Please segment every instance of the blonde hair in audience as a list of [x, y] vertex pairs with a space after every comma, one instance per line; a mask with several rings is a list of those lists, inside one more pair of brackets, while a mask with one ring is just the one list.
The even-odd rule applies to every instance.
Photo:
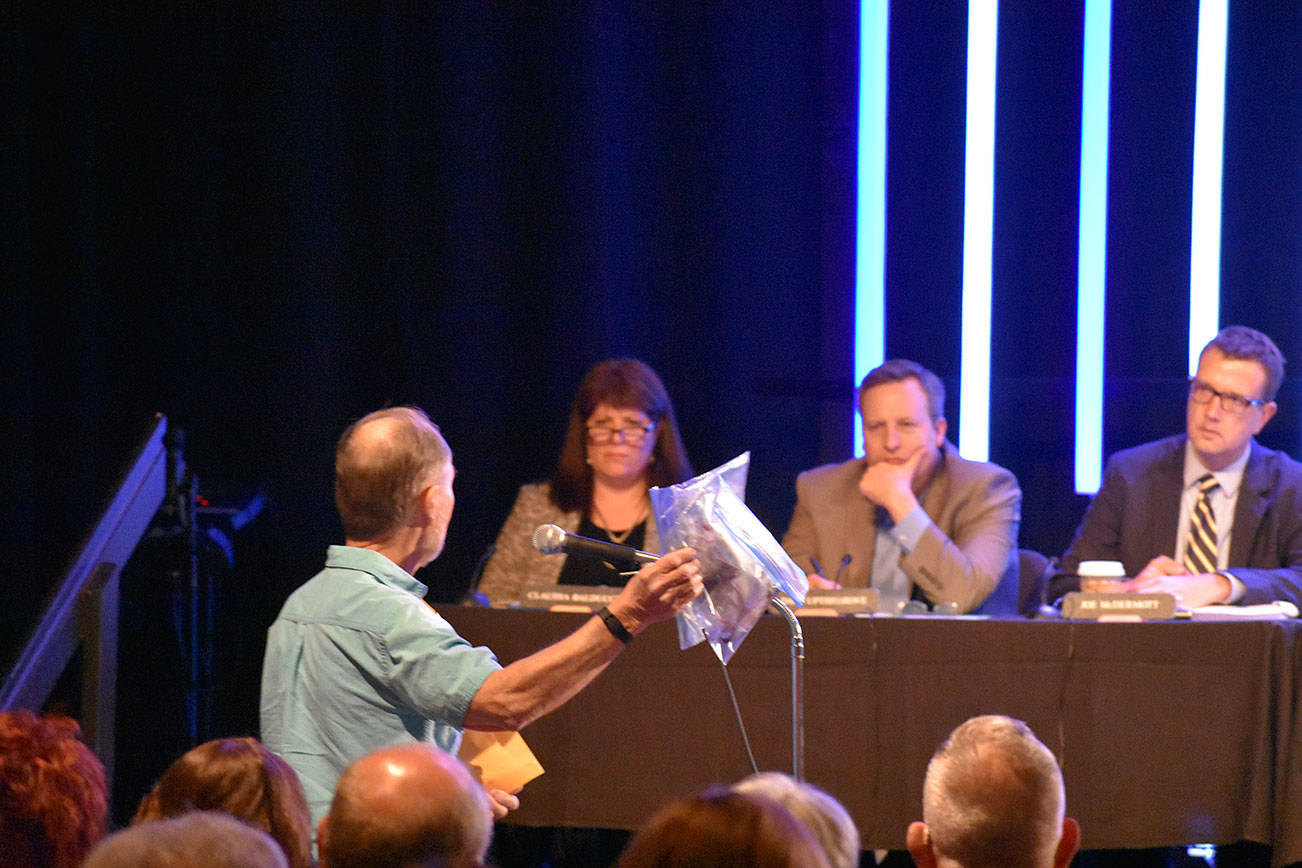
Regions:
[[659, 811], [634, 836], [619, 860], [619, 868], [829, 868], [828, 860], [812, 832], [781, 804], [765, 796], [725, 789], [711, 789], [693, 797], [675, 801]]
[[778, 772], [761, 772], [742, 780], [732, 788], [738, 792], [753, 793], [768, 797], [780, 803], [808, 828], [823, 847], [832, 868], [857, 868], [860, 858], [860, 836], [852, 818], [841, 803], [825, 791], [811, 784], [797, 781], [788, 775]]
[[256, 868], [286, 868], [287, 862], [277, 842], [269, 834], [243, 823], [227, 814], [215, 811], [194, 811], [178, 817], [135, 825], [106, 838], [92, 851], [83, 868]]

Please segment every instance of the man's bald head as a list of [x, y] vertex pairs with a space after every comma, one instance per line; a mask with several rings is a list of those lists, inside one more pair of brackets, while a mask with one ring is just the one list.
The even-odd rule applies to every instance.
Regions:
[[328, 815], [322, 820], [319, 839], [322, 868], [352, 868], [356, 866], [448, 866], [452, 868], [481, 865], [491, 839], [492, 827], [491, 805], [484, 790], [459, 760], [428, 744], [414, 743], [377, 750], [353, 763], [340, 777]]
[[436, 426], [421, 409], [411, 407], [396, 407], [373, 412], [355, 422], [341, 436], [336, 449], [336, 503], [348, 540], [382, 541], [401, 527], [408, 518], [421, 492], [451, 460], [451, 452]]
[[997, 715], [974, 717], [956, 728], [931, 758], [924, 782], [923, 813], [925, 832], [919, 829], [940, 865], [999, 866], [1014, 868], [1055, 865], [1064, 852], [1068, 860], [1075, 849], [1079, 832], [1073, 820], [1064, 820], [1065, 798], [1062, 776], [1055, 758], [1023, 722]]

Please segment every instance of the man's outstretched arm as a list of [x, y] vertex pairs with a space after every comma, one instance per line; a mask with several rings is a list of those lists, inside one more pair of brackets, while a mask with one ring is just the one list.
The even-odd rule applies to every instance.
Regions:
[[[518, 730], [563, 704], [590, 683], [619, 653], [624, 643], [595, 615], [569, 636], [488, 676], [474, 696], [463, 721], [464, 728], [480, 730]], [[640, 568], [608, 608], [630, 634], [637, 635], [650, 625], [673, 617], [702, 591], [699, 562], [693, 549], [684, 547]]]

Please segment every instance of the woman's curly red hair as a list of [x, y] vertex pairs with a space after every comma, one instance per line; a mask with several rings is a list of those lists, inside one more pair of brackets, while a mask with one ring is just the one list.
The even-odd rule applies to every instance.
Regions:
[[41, 716], [25, 710], [0, 713], [0, 852], [5, 853], [6, 865], [46, 868], [75, 868], [104, 834], [107, 816], [107, 792], [104, 765], [80, 739], [80, 728], [74, 720], [60, 716]]

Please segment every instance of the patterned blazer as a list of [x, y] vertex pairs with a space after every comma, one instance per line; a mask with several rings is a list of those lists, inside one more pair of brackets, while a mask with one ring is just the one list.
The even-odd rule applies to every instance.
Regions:
[[[581, 520], [580, 512], [560, 510], [550, 499], [550, 483], [543, 483], [522, 485], [516, 501], [497, 538], [494, 553], [486, 565], [479, 588], [495, 606], [518, 602], [525, 587], [543, 584], [556, 584], [567, 555], [545, 555], [533, 547], [532, 538], [535, 529], [542, 524], [555, 524], [568, 532], [576, 532]], [[646, 522], [644, 550], [659, 554], [659, 540], [655, 520]]]

